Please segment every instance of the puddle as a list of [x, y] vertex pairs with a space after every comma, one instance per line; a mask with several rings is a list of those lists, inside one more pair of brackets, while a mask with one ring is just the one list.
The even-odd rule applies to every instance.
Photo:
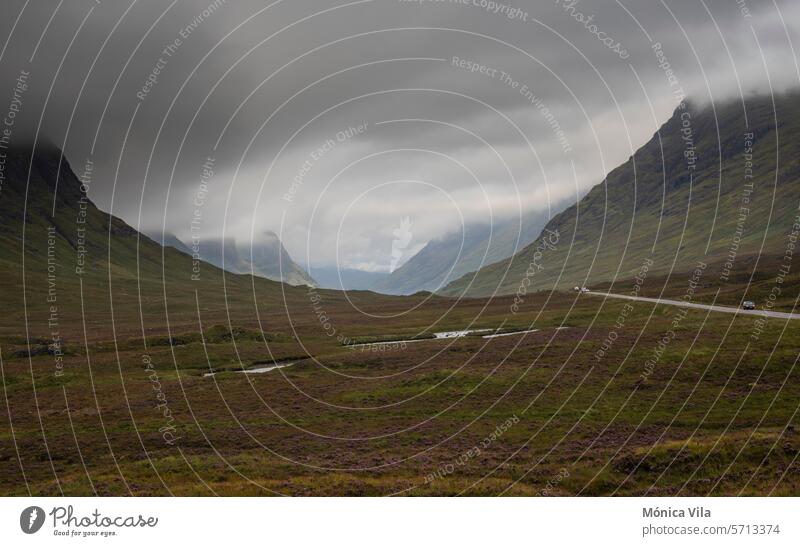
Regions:
[[276, 369], [288, 367], [292, 366], [295, 363], [291, 363], [277, 364], [260, 367], [256, 367], [241, 371], [236, 373], [255, 374], [265, 373]]
[[490, 328], [484, 328], [486, 329], [481, 329], [463, 330], [453, 331], [434, 333], [434, 339], [446, 339], [457, 338], [466, 336], [470, 334], [476, 333], [489, 332], [494, 330]]
[[[362, 343], [349, 345], [349, 347], [359, 347], [389, 345], [397, 345], [403, 343], [410, 343], [435, 340], [444, 339], [452, 339], [465, 337], [471, 334], [478, 334], [488, 332], [494, 332], [497, 330], [489, 327], [482, 329], [473, 329], [449, 331], [434, 333], [432, 338], [413, 339], [414, 338]], [[539, 329], [524, 330], [509, 332], [489, 334], [480, 336], [485, 339], [525, 334], [539, 331]], [[556, 327], [555, 330], [564, 330], [570, 327]], [[249, 369], [248, 372], [253, 373]]]
[[[275, 364], [260, 366], [255, 367], [244, 370], [230, 370], [234, 373], [255, 374], [259, 374], [268, 372], [272, 371], [276, 369], [283, 368], [291, 366], [296, 363], [292, 362], [291, 363]], [[217, 372], [209, 372], [204, 374], [203, 373], [203, 377], [215, 376]]]
[[362, 343], [349, 345], [349, 347], [382, 346], [380, 345], [395, 345], [403, 343], [411, 343], [435, 340], [440, 339], [451, 339], [463, 337], [475, 333], [490, 332], [494, 330], [490, 328], [486, 328], [484, 329], [461, 330], [455, 331], [449, 331], [434, 333], [433, 337], [416, 339], [414, 338], [391, 340], [392, 341], [382, 341]]
[[482, 336], [485, 340], [486, 339], [509, 336], [518, 335], [540, 331], [537, 329], [532, 329], [530, 330], [518, 331], [503, 333], [486, 335]]
[[401, 339], [389, 341], [371, 342], [346, 345], [348, 347], [360, 347], [371, 346], [394, 345], [412, 343], [416, 342], [429, 341], [434, 338], [422, 338], [420, 339]]

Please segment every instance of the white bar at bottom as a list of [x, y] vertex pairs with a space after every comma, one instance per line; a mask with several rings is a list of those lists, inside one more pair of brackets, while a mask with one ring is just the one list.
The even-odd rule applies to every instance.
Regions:
[[[408, 546], [426, 544], [486, 545], [493, 544], [665, 544], [800, 544], [797, 522], [800, 502], [793, 498], [371, 498], [1, 498], [2, 527], [0, 533], [5, 544], [101, 543], [118, 545], [165, 544], [172, 540], [185, 544], [245, 544], [248, 539], [270, 544], [379, 545]], [[22, 526], [30, 524], [29, 510], [33, 506], [41, 508], [46, 517], [40, 529], [32, 534], [23, 533]], [[137, 521], [158, 518], [154, 526], [134, 527], [118, 526], [128, 521]], [[72, 506], [72, 520], [56, 519]]]

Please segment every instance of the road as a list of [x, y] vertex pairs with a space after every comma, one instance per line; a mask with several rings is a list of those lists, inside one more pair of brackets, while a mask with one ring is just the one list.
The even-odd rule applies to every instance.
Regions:
[[585, 293], [590, 295], [613, 298], [647, 302], [708, 310], [719, 312], [743, 315], [753, 315], [762, 317], [786, 319], [800, 319], [800, 314], [774, 311], [758, 310], [746, 310], [739, 308], [726, 306], [712, 305], [675, 300], [632, 296], [601, 292], [590, 291]]

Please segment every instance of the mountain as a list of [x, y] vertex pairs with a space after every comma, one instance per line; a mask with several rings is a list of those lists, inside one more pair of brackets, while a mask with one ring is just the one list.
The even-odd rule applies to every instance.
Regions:
[[148, 237], [165, 247], [171, 247], [191, 256], [193, 251], [184, 243], [173, 234], [168, 232], [153, 231], [155, 232], [144, 232]]
[[275, 233], [271, 231], [266, 231], [253, 240], [251, 244], [244, 248], [239, 248], [238, 253], [243, 264], [239, 268], [239, 273], [251, 273], [255, 275], [297, 286], [301, 285], [316, 286], [315, 282], [304, 269], [294, 262]]
[[240, 273], [246, 266], [246, 264], [240, 255], [235, 242], [234, 238], [201, 238], [197, 244], [198, 252], [200, 259], [221, 269], [234, 273]]
[[[0, 331], [6, 335], [19, 337], [21, 319], [34, 331], [42, 331], [43, 326], [53, 339], [60, 338], [70, 329], [75, 337], [79, 328], [93, 336], [95, 324], [112, 324], [120, 328], [139, 317], [146, 317], [151, 324], [155, 316], [164, 316], [165, 294], [180, 291], [189, 300], [194, 289], [205, 289], [222, 279], [211, 270], [203, 270], [201, 281], [191, 283], [193, 263], [191, 257], [171, 248], [165, 248], [140, 233], [120, 219], [98, 209], [86, 194], [95, 180], [94, 165], [90, 158], [83, 160], [76, 175], [60, 150], [49, 142], [35, 147], [15, 146], [0, 150], [5, 161], [0, 198], [0, 292], [0, 307], [5, 311], [0, 323]], [[175, 322], [185, 309], [188, 323], [191, 308], [176, 308]], [[164, 270], [170, 272], [168, 281], [164, 276]]]
[[[90, 158], [80, 161], [75, 173], [61, 150], [51, 144], [39, 144], [34, 150], [30, 146], [0, 147], [0, 156], [4, 161], [0, 179], [0, 307], [0, 341], [17, 343], [25, 331], [80, 344], [85, 337], [109, 336], [112, 331], [123, 340], [168, 328], [180, 331], [196, 329], [200, 320], [230, 314], [230, 321], [257, 325], [257, 320], [268, 320], [272, 331], [292, 331], [284, 312], [285, 305], [308, 306], [307, 291], [270, 280], [228, 273], [173, 248], [162, 246], [116, 217], [97, 208], [86, 192], [100, 179]], [[310, 314], [293, 321], [316, 320]]]
[[491, 264], [509, 257], [532, 241], [538, 234], [546, 220], [542, 215], [531, 215], [522, 222], [518, 219], [496, 223], [492, 226], [485, 224], [469, 224], [458, 231], [428, 242], [420, 251], [388, 276], [372, 285], [371, 290], [387, 294], [406, 295], [422, 291], [436, 291], [445, 287], [448, 283], [480, 268], [484, 265]]
[[[136, 264], [138, 254], [141, 259], [139, 266], [142, 272], [159, 272], [162, 247], [118, 218], [101, 211], [91, 202], [86, 192], [93, 182], [93, 165], [90, 159], [84, 162], [79, 179], [59, 149], [50, 143], [39, 144], [35, 152], [25, 147], [13, 147], [2, 150], [5, 159], [4, 178], [0, 193], [0, 259], [3, 263], [5, 272], [14, 272], [23, 263], [38, 267], [58, 263], [58, 267], [52, 266], [53, 273], [60, 272], [65, 283], [69, 272], [89, 278], [107, 271], [109, 267]], [[166, 254], [170, 256], [178, 253], [170, 248]], [[113, 242], [113, 253], [109, 249], [109, 242]]]
[[760, 96], [722, 104], [697, 105], [691, 102], [681, 103], [667, 122], [629, 160], [612, 171], [580, 201], [554, 217], [535, 241], [512, 257], [481, 269], [476, 276], [461, 277], [440, 292], [445, 295], [489, 295], [496, 289], [506, 294], [611, 282], [634, 277], [647, 259], [652, 261], [648, 274], [674, 275], [692, 270], [699, 260], [710, 265], [704, 273], [704, 282], [726, 283], [732, 278], [757, 274], [767, 261], [783, 260], [797, 215], [800, 190], [800, 93], [794, 92], [773, 97]]
[[389, 273], [379, 272], [374, 272], [345, 268], [341, 268], [334, 266], [312, 266], [310, 273], [313, 278], [318, 284], [320, 288], [325, 288], [337, 290], [370, 290], [378, 282], [388, 277]]
[[[217, 267], [233, 273], [250, 274], [296, 286], [301, 285], [317, 286], [315, 282], [304, 269], [294, 262], [274, 232], [266, 231], [256, 238], [251, 246], [237, 245], [234, 238], [221, 238], [201, 239], [197, 245], [200, 259]], [[174, 248], [191, 256], [193, 250], [171, 233], [149, 233], [150, 238], [166, 246]]]

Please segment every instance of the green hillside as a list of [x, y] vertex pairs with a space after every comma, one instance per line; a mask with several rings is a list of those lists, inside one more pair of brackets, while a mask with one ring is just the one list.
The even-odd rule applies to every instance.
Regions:
[[19, 148], [6, 150], [5, 182], [0, 194], [0, 304], [4, 310], [0, 331], [7, 339], [25, 336], [25, 324], [31, 336], [47, 337], [55, 333], [74, 342], [82, 341], [84, 318], [88, 338], [100, 335], [96, 326], [114, 326], [118, 335], [141, 335], [142, 331], [165, 332], [168, 318], [171, 328], [197, 328], [198, 300], [203, 311], [231, 313], [231, 320], [257, 324], [254, 301], [270, 310], [264, 312], [276, 329], [291, 331], [288, 321], [280, 313], [284, 301], [308, 303], [305, 291], [269, 280], [228, 273], [170, 247], [163, 247], [114, 216], [98, 209], [84, 192], [96, 181], [89, 162], [72, 166], [54, 145], [42, 145], [31, 158], [31, 149]]
[[664, 277], [666, 283], [681, 284], [699, 260], [708, 264], [702, 284], [720, 287], [766, 277], [774, 278], [787, 250], [787, 242], [797, 218], [800, 193], [800, 97], [796, 92], [776, 97], [758, 97], [746, 100], [746, 113], [740, 101], [699, 107], [690, 103], [681, 104], [658, 132], [625, 163], [615, 169], [580, 201], [552, 219], [536, 241], [511, 258], [483, 268], [473, 281], [470, 275], [453, 282], [442, 291], [443, 295], [491, 295], [499, 283], [499, 293], [508, 294], [554, 288], [567, 289], [577, 285], [599, 285], [636, 276], [645, 260], [651, 260], [650, 274]]

